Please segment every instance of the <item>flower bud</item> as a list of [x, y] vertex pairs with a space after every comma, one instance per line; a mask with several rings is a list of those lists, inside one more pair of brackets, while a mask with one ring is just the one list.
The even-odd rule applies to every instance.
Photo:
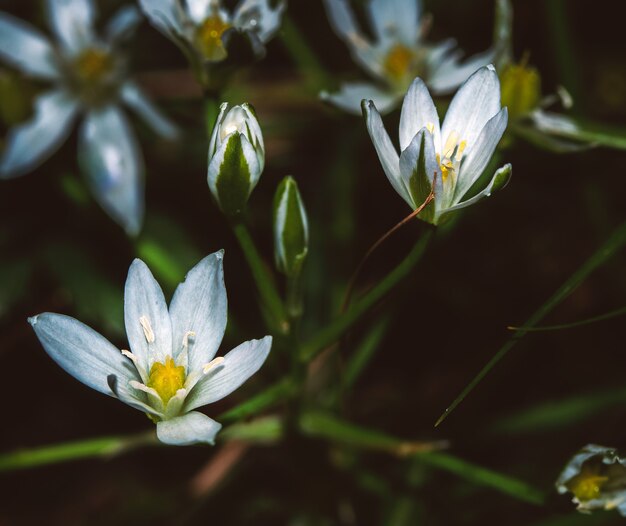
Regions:
[[501, 88], [501, 105], [508, 108], [509, 116], [512, 120], [527, 114], [538, 107], [541, 99], [541, 80], [538, 72], [535, 68], [525, 65], [525, 61], [519, 64], [509, 64], [502, 71], [500, 76]]
[[293, 276], [299, 273], [306, 257], [308, 249], [308, 223], [306, 213], [296, 182], [291, 176], [286, 176], [278, 187], [274, 199], [273, 211], [274, 219], [275, 259], [278, 270], [288, 276]]
[[245, 208], [248, 199], [259, 179], [264, 166], [265, 150], [261, 130], [253, 109], [249, 104], [237, 105], [228, 110], [228, 103], [222, 103], [209, 143], [208, 158], [208, 185], [222, 212], [230, 217], [238, 216]]

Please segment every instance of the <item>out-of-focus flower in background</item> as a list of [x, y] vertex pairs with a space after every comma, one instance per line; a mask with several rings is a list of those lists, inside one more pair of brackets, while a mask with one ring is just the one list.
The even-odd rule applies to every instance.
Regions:
[[123, 7], [109, 22], [102, 38], [95, 33], [96, 6], [91, 0], [47, 0], [48, 21], [58, 41], [52, 43], [39, 30], [25, 22], [5, 13], [0, 13], [0, 58], [34, 79], [53, 82], [53, 87], [36, 98], [34, 117], [10, 130], [0, 164], [0, 178], [16, 177], [33, 170], [48, 158], [67, 138], [79, 114], [85, 115], [79, 130], [79, 161], [94, 195], [105, 211], [131, 235], [137, 234], [141, 228], [144, 210], [144, 170], [142, 156], [130, 124], [120, 107], [121, 102], [128, 106], [159, 134], [167, 138], [176, 137], [176, 128], [156, 110], [136, 83], [129, 78], [126, 61], [120, 47], [141, 19], [135, 7]]
[[568, 463], [556, 481], [556, 488], [560, 494], [569, 493], [573, 494], [572, 502], [576, 503], [578, 511], [589, 512], [596, 510], [608, 510], [617, 509], [622, 516], [626, 516], [626, 460], [620, 457], [615, 449], [597, 445], [589, 444], [580, 450]]
[[512, 168], [508, 164], [499, 169], [489, 180], [483, 181], [482, 175], [488, 165], [507, 124], [507, 109], [500, 106], [500, 84], [494, 67], [490, 65], [477, 70], [461, 87], [452, 100], [441, 128], [436, 108], [424, 82], [418, 78], [413, 81], [405, 97], [402, 108], [399, 128], [400, 156], [385, 129], [380, 115], [372, 101], [363, 101], [363, 109], [369, 133], [384, 170], [393, 187], [413, 209], [417, 209], [429, 195], [434, 183], [434, 200], [420, 213], [419, 218], [437, 225], [445, 215], [473, 204], [505, 185], [509, 180]]
[[230, 217], [234, 217], [242, 213], [252, 191], [258, 182], [264, 167], [265, 151], [261, 129], [252, 106], [246, 103], [229, 108], [228, 103], [222, 103], [209, 143], [207, 180], [211, 192], [223, 213]]
[[360, 103], [362, 99], [373, 100], [381, 114], [387, 113], [396, 107], [413, 79], [419, 75], [435, 94], [445, 94], [457, 88], [475, 71], [493, 61], [494, 51], [490, 49], [460, 62], [462, 52], [456, 48], [455, 40], [449, 39], [435, 45], [424, 41], [430, 22], [429, 17], [422, 16], [420, 0], [370, 0], [365, 4], [374, 39], [370, 39], [360, 28], [348, 0], [324, 0], [329, 19], [337, 35], [346, 42], [354, 59], [376, 82], [361, 81], [344, 83], [337, 93], [322, 92], [321, 97], [342, 109], [355, 114], [360, 114]]
[[225, 60], [228, 55], [228, 41], [236, 32], [246, 37], [256, 56], [262, 56], [265, 51], [264, 44], [271, 39], [280, 26], [282, 14], [286, 5], [284, 1], [279, 1], [273, 8], [268, 0], [241, 0], [232, 12], [227, 11], [221, 0], [139, 0], [142, 9], [155, 27], [180, 47], [190, 61], [198, 76], [206, 84], [212, 80], [205, 73], [206, 66]]
[[272, 337], [245, 342], [222, 357], [214, 358], [222, 340], [227, 322], [227, 300], [223, 274], [223, 252], [219, 251], [206, 257], [190, 270], [185, 281], [178, 286], [168, 309], [161, 289], [146, 265], [138, 259], [131, 265], [125, 287], [124, 318], [130, 349], [121, 351], [92, 329], [71, 317], [46, 312], [28, 319], [46, 352], [67, 372], [91, 388], [119, 399], [130, 406], [146, 413], [156, 424], [158, 437], [162, 442], [175, 445], [212, 442], [222, 425], [194, 409], [222, 399], [240, 386], [261, 367], [270, 352]]

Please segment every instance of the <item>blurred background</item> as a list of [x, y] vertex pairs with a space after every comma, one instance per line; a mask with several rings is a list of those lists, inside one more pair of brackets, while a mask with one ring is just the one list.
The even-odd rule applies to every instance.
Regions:
[[[410, 278], [351, 331], [337, 358], [336, 371], [371, 327], [382, 327], [373, 358], [350, 392], [342, 394], [341, 411], [348, 420], [395, 436], [425, 440], [449, 440], [454, 455], [528, 482], [549, 495], [543, 506], [526, 503], [419, 462], [302, 437], [264, 446], [147, 448], [109, 459], [87, 460], [0, 474], [0, 524], [47, 524], [397, 525], [453, 525], [494, 524], [550, 526], [621, 523], [617, 513], [578, 515], [566, 496], [558, 496], [552, 486], [563, 465], [578, 449], [589, 442], [626, 449], [626, 325], [622, 317], [568, 330], [529, 334], [438, 429], [432, 426], [440, 414], [512, 333], [505, 327], [520, 324], [586, 260], [625, 219], [626, 153], [600, 148], [561, 156], [512, 139], [501, 158], [514, 165], [513, 180], [504, 191], [472, 208], [442, 230]], [[230, 322], [221, 351], [266, 333], [248, 268], [226, 222], [213, 202], [206, 183], [207, 139], [201, 94], [179, 49], [144, 21], [128, 46], [137, 80], [185, 134], [179, 142], [164, 142], [134, 118], [146, 164], [146, 220], [140, 237], [131, 240], [95, 203], [76, 165], [76, 135], [32, 174], [0, 183], [0, 365], [4, 400], [0, 451], [148, 430], [152, 424], [142, 415], [81, 385], [49, 360], [25, 319], [43, 311], [62, 312], [84, 321], [124, 349], [123, 284], [133, 257], [145, 259], [169, 296], [191, 266], [206, 254], [224, 247]], [[330, 29], [321, 1], [290, 1], [288, 11], [291, 27], [301, 32], [327, 73], [328, 86], [293, 61], [288, 39], [280, 34], [269, 43], [266, 58], [237, 73], [223, 97], [231, 103], [250, 102], [256, 107], [266, 143], [266, 169], [250, 200], [248, 214], [260, 252], [272, 262], [271, 201], [278, 182], [289, 173], [297, 179], [309, 216], [312, 243], [305, 269], [303, 333], [307, 338], [336, 315], [348, 278], [370, 244], [411, 211], [386, 181], [362, 120], [326, 106], [316, 97], [319, 88], [334, 89], [340, 80], [361, 77], [345, 46]], [[515, 0], [514, 45], [517, 60], [526, 52], [541, 75], [544, 94], [564, 84], [575, 99], [572, 114], [617, 126], [626, 126], [626, 68], [622, 33], [616, 28], [617, 2], [609, 0]], [[588, 279], [543, 322], [550, 325], [585, 319], [626, 305], [626, 254], [620, 252]], [[493, 26], [493, 0], [425, 0], [425, 10], [434, 15], [432, 41], [454, 36], [469, 56], [490, 46]], [[43, 86], [4, 66], [0, 66], [0, 142], [11, 126], [29, 117], [33, 98]], [[387, 242], [364, 269], [359, 289], [364, 291], [397, 265], [425, 230], [414, 221]], [[206, 409], [214, 417], [285, 374], [280, 356], [273, 355], [261, 372], [230, 397]], [[4, 1], [0, 8], [47, 31], [41, 1]], [[99, 0], [103, 21], [123, 2]], [[326, 405], [324, 390], [311, 390], [308, 404]], [[399, 111], [384, 119], [394, 141]]]

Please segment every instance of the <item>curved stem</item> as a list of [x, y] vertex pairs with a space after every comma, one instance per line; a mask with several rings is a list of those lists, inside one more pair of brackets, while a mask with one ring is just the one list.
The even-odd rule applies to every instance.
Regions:
[[420, 260], [434, 233], [434, 229], [430, 229], [425, 232], [405, 259], [389, 274], [363, 297], [348, 311], [342, 314], [310, 340], [303, 345], [301, 353], [301, 360], [308, 362], [322, 350], [335, 342], [348, 330], [360, 320], [362, 316], [406, 277]]
[[432, 190], [425, 200], [419, 207], [389, 230], [372, 245], [360, 262], [350, 278], [345, 297], [341, 309], [341, 313], [345, 312], [350, 302], [354, 286], [359, 275], [364, 265], [372, 254], [376, 251], [378, 247], [392, 235], [411, 220], [417, 217], [421, 212], [434, 198], [434, 183], [432, 188]]

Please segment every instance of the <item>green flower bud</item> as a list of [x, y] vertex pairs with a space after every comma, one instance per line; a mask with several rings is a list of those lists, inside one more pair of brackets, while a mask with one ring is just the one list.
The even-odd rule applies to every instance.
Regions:
[[524, 60], [519, 64], [509, 64], [502, 71], [500, 76], [501, 88], [501, 105], [508, 108], [509, 117], [512, 120], [529, 113], [533, 110], [538, 107], [541, 97], [541, 79], [538, 71], [534, 68], [527, 66]]
[[300, 271], [308, 251], [308, 224], [306, 212], [296, 183], [292, 176], [286, 176], [278, 187], [274, 198], [273, 215], [276, 265], [279, 271], [289, 276], [297, 275]]
[[223, 102], [211, 136], [208, 153], [208, 185], [222, 212], [232, 218], [242, 213], [252, 191], [258, 182], [264, 166], [265, 151], [261, 130], [253, 109], [249, 104], [237, 105], [228, 110], [228, 104]]

